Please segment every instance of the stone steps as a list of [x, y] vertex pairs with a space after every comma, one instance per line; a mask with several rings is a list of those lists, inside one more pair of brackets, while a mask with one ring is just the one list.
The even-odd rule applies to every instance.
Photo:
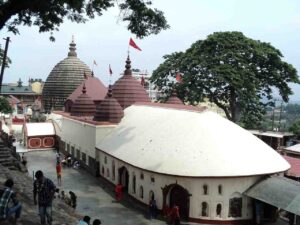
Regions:
[[7, 158], [0, 158], [0, 164], [2, 164], [4, 162], [8, 162], [15, 161], [14, 158], [10, 157], [5, 157]]
[[11, 150], [11, 149], [6, 146], [5, 145], [0, 138], [0, 165], [9, 169], [10, 170], [17, 170], [21, 168], [22, 171], [26, 171], [26, 167], [22, 168], [23, 164], [22, 166], [15, 157], [13, 157]]
[[11, 154], [2, 154], [4, 155], [0, 155], [0, 159], [4, 159], [12, 157], [11, 156]]
[[14, 162], [10, 161], [5, 161], [7, 162], [1, 162], [0, 164], [5, 167], [11, 167], [15, 165]]

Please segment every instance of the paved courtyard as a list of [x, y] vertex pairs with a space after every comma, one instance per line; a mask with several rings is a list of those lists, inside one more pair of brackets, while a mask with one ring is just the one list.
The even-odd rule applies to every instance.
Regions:
[[[63, 168], [62, 179], [62, 186], [61, 191], [63, 188], [67, 194], [71, 189], [77, 196], [77, 211], [83, 215], [88, 215], [92, 217], [92, 219], [101, 218], [102, 224], [111, 225], [113, 224], [118, 225], [146, 225], [151, 224], [158, 225], [167, 224], [163, 221], [157, 220], [148, 220], [144, 212], [127, 202], [122, 203], [116, 202], [112, 194], [111, 190], [107, 190], [100, 180], [84, 171], [71, 168]], [[53, 180], [56, 185], [57, 183], [55, 165], [56, 160], [54, 151], [35, 151], [26, 153], [28, 160], [28, 166], [29, 174], [33, 175], [33, 171], [41, 170], [44, 172], [45, 176]]]
[[[85, 171], [71, 168], [63, 168], [62, 181], [62, 187], [58, 188], [65, 190], [66, 193], [71, 190], [77, 194], [77, 211], [83, 215], [88, 215], [92, 217], [92, 219], [99, 218], [101, 219], [103, 225], [151, 225], [165, 225], [166, 223], [160, 220], [148, 220], [146, 212], [136, 207], [132, 204], [130, 202], [124, 201], [120, 203], [115, 201], [112, 190], [109, 190], [98, 178], [94, 177]], [[55, 152], [51, 150], [45, 151], [35, 151], [26, 153], [28, 161], [28, 167], [29, 173], [32, 177], [34, 171], [41, 170], [44, 172], [45, 176], [53, 180], [56, 185], [57, 183], [56, 177], [55, 162], [56, 164]], [[288, 223], [279, 219], [276, 223], [271, 223], [274, 225], [286, 225]]]

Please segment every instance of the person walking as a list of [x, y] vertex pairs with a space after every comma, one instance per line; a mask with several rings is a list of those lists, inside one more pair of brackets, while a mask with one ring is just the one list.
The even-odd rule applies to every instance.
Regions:
[[116, 199], [117, 201], [121, 201], [122, 199], [122, 186], [123, 185], [120, 184], [116, 185], [115, 189], [115, 193]]
[[[45, 177], [44, 178], [43, 172], [40, 170], [35, 173], [35, 177], [36, 179], [34, 182], [33, 192], [34, 198], [34, 204], [36, 205], [38, 204], [40, 218], [41, 220], [41, 225], [46, 225], [46, 219], [48, 225], [52, 225], [52, 203], [54, 196], [56, 188], [53, 182], [49, 179]], [[38, 200], [37, 202], [37, 198], [38, 196]]]
[[60, 162], [57, 162], [56, 168], [57, 178], [57, 182], [58, 186], [61, 186], [62, 182], [62, 167]]
[[60, 155], [60, 154], [57, 150], [56, 157], [56, 162], [57, 164], [61, 162]]
[[174, 204], [173, 208], [172, 208], [170, 213], [169, 215], [170, 219], [170, 223], [168, 224], [173, 225], [180, 225], [180, 220], [179, 207]]
[[21, 162], [26, 168], [27, 163], [27, 159], [24, 153], [22, 153]]
[[155, 201], [154, 196], [152, 196], [150, 201], [149, 204], [150, 216], [150, 220], [154, 218], [156, 218], [157, 214], [157, 208], [156, 199]]
[[92, 219], [88, 216], [84, 216], [82, 220], [81, 219], [77, 225], [89, 225], [90, 223], [90, 219]]
[[7, 219], [14, 214], [15, 214], [14, 220], [13, 223], [17, 225], [21, 225], [21, 223], [19, 223], [19, 219], [21, 215], [22, 207], [22, 206], [17, 199], [16, 194], [12, 189], [14, 182], [12, 179], [7, 179], [5, 183], [4, 184], [4, 190], [1, 190], [0, 193], [1, 191], [0, 197], [1, 195], [0, 202], [0, 222], [1, 220], [5, 220]]

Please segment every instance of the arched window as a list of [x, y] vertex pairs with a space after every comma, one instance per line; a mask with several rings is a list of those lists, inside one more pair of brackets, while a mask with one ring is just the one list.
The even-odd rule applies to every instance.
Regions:
[[218, 192], [221, 196], [222, 192], [222, 185], [218, 185]]
[[229, 217], [242, 217], [242, 198], [241, 194], [237, 193], [234, 193], [231, 197], [229, 201]]
[[204, 184], [203, 187], [203, 194], [206, 195], [208, 194], [208, 185]]
[[140, 179], [143, 180], [144, 178], [144, 174], [142, 172], [140, 175]]
[[107, 167], [106, 172], [108, 178], [110, 175], [109, 169]]
[[115, 180], [115, 163], [113, 159], [112, 164], [112, 169], [111, 167], [112, 173], [112, 180]]
[[143, 198], [143, 188], [144, 187], [140, 186], [140, 198]]
[[107, 164], [107, 156], [105, 156], [104, 159], [104, 163]]
[[103, 166], [102, 167], [101, 172], [104, 177], [105, 170]]
[[207, 217], [208, 215], [208, 204], [206, 202], [202, 202], [202, 210], [201, 214], [203, 217]]
[[132, 185], [133, 194], [134, 193], [136, 193], [136, 178], [135, 174], [133, 174]]
[[149, 202], [153, 199], [151, 198], [155, 199], [155, 196], [153, 191], [151, 190], [149, 193]]
[[216, 212], [217, 217], [221, 217], [222, 210], [222, 206], [220, 203], [218, 205], [217, 203]]

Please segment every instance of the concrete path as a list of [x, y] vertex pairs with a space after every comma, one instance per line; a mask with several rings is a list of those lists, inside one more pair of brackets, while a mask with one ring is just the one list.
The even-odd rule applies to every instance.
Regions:
[[[83, 215], [88, 215], [94, 219], [98, 218], [101, 219], [103, 225], [166, 225], [165, 221], [157, 220], [148, 220], [146, 213], [129, 202], [124, 201], [121, 203], [115, 201], [112, 190], [110, 190], [97, 178], [82, 170], [78, 170], [71, 168], [63, 168], [62, 179], [62, 187], [57, 187], [61, 190], [65, 190], [66, 193], [71, 190], [78, 195], [77, 212]], [[36, 151], [25, 153], [27, 157], [29, 173], [32, 177], [33, 171], [41, 170], [44, 172], [45, 176], [49, 178], [57, 185], [55, 163], [56, 163], [55, 152], [51, 150], [46, 150], [42, 151]], [[270, 223], [270, 225], [287, 225], [288, 223], [280, 219], [275, 223]]]

